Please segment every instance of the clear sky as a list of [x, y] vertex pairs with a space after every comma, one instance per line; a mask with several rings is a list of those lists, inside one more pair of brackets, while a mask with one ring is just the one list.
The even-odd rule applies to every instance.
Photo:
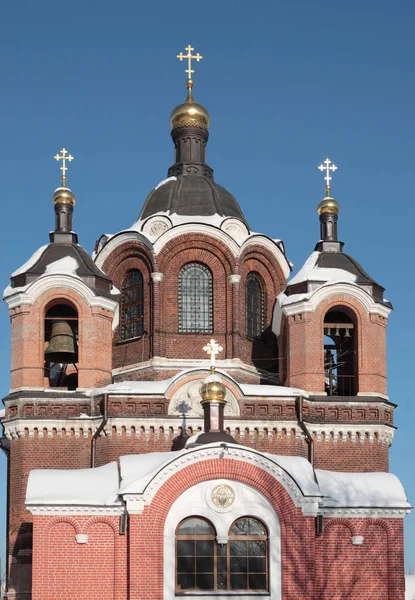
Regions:
[[[294, 271], [300, 268], [320, 236], [316, 208], [324, 193], [324, 178], [316, 167], [328, 155], [339, 167], [332, 181], [332, 193], [341, 205], [339, 234], [346, 248], [386, 290], [386, 295], [395, 307], [388, 326], [389, 395], [399, 406], [395, 414], [398, 430], [391, 451], [391, 470], [402, 479], [410, 499], [415, 504], [413, 367], [414, 307], [414, 97], [415, 93], [413, 29], [415, 6], [411, 0], [287, 1], [210, 0], [206, 2], [73, 0], [69, 3], [48, 0], [0, 2], [0, 152], [1, 242], [0, 281], [5, 288], [10, 274], [47, 240], [53, 224], [52, 193], [59, 183], [59, 167], [52, 157], [64, 145], [75, 157], [67, 179], [77, 198], [73, 223], [83, 246], [90, 252], [99, 235], [131, 226], [149, 192], [165, 175], [174, 158], [169, 125], [169, 112], [185, 98], [185, 66], [174, 57], [190, 42], [205, 58], [196, 66], [194, 96], [209, 109], [211, 120], [208, 161], [215, 170], [216, 180], [235, 194], [252, 229], [284, 240]], [[0, 311], [0, 352], [1, 394], [6, 395], [9, 386], [10, 328], [5, 304]], [[407, 569], [415, 569], [415, 515], [405, 519]], [[0, 537], [4, 539], [5, 501], [5, 459], [0, 457], [2, 485]]]

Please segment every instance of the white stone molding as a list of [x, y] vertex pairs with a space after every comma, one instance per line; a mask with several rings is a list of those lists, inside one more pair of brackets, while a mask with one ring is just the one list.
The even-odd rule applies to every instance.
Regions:
[[[195, 485], [186, 490], [172, 505], [166, 519], [164, 529], [164, 556], [163, 567], [164, 593], [163, 600], [174, 600], [176, 596], [174, 591], [175, 571], [175, 532], [179, 523], [186, 518], [194, 516], [204, 517], [211, 522], [216, 530], [218, 544], [226, 544], [228, 540], [229, 530], [234, 521], [245, 516], [256, 518], [266, 525], [268, 532], [270, 597], [274, 600], [281, 600], [281, 537], [280, 524], [275, 510], [266, 498], [257, 490], [243, 483], [225, 480], [214, 480], [207, 483], [203, 482]], [[206, 502], [206, 486], [210, 492], [219, 482], [231, 486], [235, 491], [235, 502], [231, 511], [227, 512], [218, 512], [210, 507]], [[216, 591], [215, 594], [202, 595], [204, 600], [221, 600], [229, 598], [229, 593], [222, 595]], [[251, 600], [258, 597], [254, 594], [243, 593], [244, 600]], [[192, 593], [185, 596], [192, 598]], [[195, 596], [200, 597], [195, 592]]]
[[363, 545], [364, 540], [364, 536], [356, 535], [355, 536], [351, 536], [351, 543], [358, 546]]
[[241, 279], [241, 275], [237, 274], [231, 274], [228, 279], [230, 284], [233, 285], [239, 284]]
[[[7, 439], [15, 439], [27, 437], [51, 438], [55, 435], [59, 437], [71, 437], [87, 439], [90, 431], [94, 433], [102, 421], [102, 416], [87, 418], [61, 419], [36, 419], [14, 418], [2, 421], [4, 428], [4, 434]], [[391, 445], [395, 430], [392, 426], [385, 425], [343, 424], [314, 424], [308, 424], [308, 429], [318, 443], [324, 443], [349, 439], [354, 443], [365, 443], [367, 433], [369, 443], [383, 443]], [[174, 436], [179, 434], [183, 426], [183, 416], [169, 417], [113, 417], [108, 420], [106, 425], [101, 433], [101, 437], [111, 436], [114, 429], [117, 436], [142, 436], [146, 439], [155, 434], [168, 436], [170, 431]], [[246, 419], [232, 417], [224, 420], [225, 428], [229, 429], [231, 435], [235, 437], [239, 433], [242, 442], [246, 433], [250, 439], [256, 435], [261, 438], [272, 436], [303, 439], [304, 435], [295, 420], [255, 419]], [[195, 433], [203, 428], [203, 416], [191, 416], [186, 418], [186, 427]]]
[[88, 540], [89, 538], [88, 534], [77, 534], [75, 535], [76, 543], [79, 544], [88, 544]]
[[[213, 459], [219, 459], [223, 457], [223, 449], [219, 444], [215, 446], [211, 445], [204, 447], [197, 448], [182, 455], [161, 466], [159, 470], [146, 485], [142, 493], [128, 493], [122, 494], [127, 504], [127, 511], [131, 514], [141, 514], [145, 506], [150, 504], [161, 486], [174, 475], [190, 465]], [[299, 485], [291, 475], [276, 463], [261, 453], [253, 449], [241, 446], [237, 448], [233, 446], [227, 448], [226, 459], [235, 460], [255, 466], [272, 475], [285, 489], [296, 506], [301, 509], [306, 516], [317, 516], [322, 496], [308, 496], [304, 495]]]
[[264, 235], [260, 234], [253, 234], [244, 240], [240, 250], [240, 256], [248, 248], [251, 246], [255, 246], [257, 245], [262, 246], [268, 250], [274, 257], [282, 269], [285, 278], [287, 279], [291, 273], [291, 269], [289, 261], [276, 242], [270, 238]]
[[375, 508], [369, 507], [365, 508], [361, 507], [353, 508], [344, 507], [344, 508], [339, 507], [337, 508], [324, 507], [320, 509], [319, 513], [325, 517], [330, 518], [339, 518], [343, 519], [348, 518], [368, 518], [372, 519], [393, 518], [398, 518], [402, 519], [405, 515], [411, 513], [411, 508], [386, 508], [381, 507]]
[[140, 233], [134, 230], [125, 230], [127, 231], [115, 235], [111, 238], [108, 241], [96, 257], [95, 262], [98, 267], [102, 269], [103, 265], [110, 254], [118, 247], [128, 242], [132, 241], [136, 242], [143, 243], [142, 238], [146, 238], [146, 246], [151, 253], [153, 247], [152, 243], [147, 237]]
[[87, 505], [83, 506], [65, 505], [26, 505], [27, 510], [33, 515], [40, 516], [86, 516], [90, 515], [107, 516], [121, 516], [125, 511], [124, 506], [95, 506]]
[[202, 223], [188, 223], [175, 226], [161, 235], [154, 243], [154, 254], [158, 255], [166, 244], [175, 238], [184, 234], [199, 234], [206, 235], [221, 242], [228, 247], [234, 258], [238, 257], [239, 253], [239, 246], [235, 240], [229, 235], [216, 226]]
[[161, 215], [155, 215], [146, 220], [141, 230], [146, 237], [153, 241], [168, 230], [172, 228], [172, 223], [170, 219], [165, 216]]
[[152, 271], [151, 276], [153, 283], [161, 283], [164, 277], [164, 274], [160, 272], [153, 272]]
[[96, 296], [93, 292], [80, 278], [67, 275], [52, 274], [50, 275], [42, 276], [38, 279], [20, 291], [5, 298], [9, 308], [10, 309], [23, 305], [32, 305], [39, 296], [46, 291], [58, 289], [68, 289], [75, 292], [81, 296], [90, 307], [99, 307], [114, 312], [119, 302], [100, 296]]
[[220, 228], [224, 231], [236, 241], [240, 244], [249, 234], [249, 230], [243, 222], [238, 219], [234, 218], [226, 218], [221, 224]]
[[388, 317], [392, 309], [382, 304], [375, 302], [369, 293], [353, 283], [334, 283], [324, 285], [311, 294], [309, 298], [305, 300], [301, 300], [282, 306], [283, 313], [287, 316], [293, 316], [297, 314], [308, 312], [314, 312], [323, 301], [334, 295], [342, 295], [351, 297], [358, 301], [363, 307], [367, 313], [380, 315], [385, 318]]

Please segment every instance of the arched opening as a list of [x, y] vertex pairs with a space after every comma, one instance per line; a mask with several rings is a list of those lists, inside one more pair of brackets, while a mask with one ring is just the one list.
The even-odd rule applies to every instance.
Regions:
[[69, 389], [74, 391], [78, 386], [78, 370], [77, 366], [78, 360], [78, 314], [76, 310], [72, 305], [61, 303], [56, 303], [48, 309], [45, 314], [44, 337], [45, 348], [44, 352], [45, 368], [45, 373], [49, 381], [49, 386]]
[[324, 319], [324, 354], [325, 388], [327, 395], [332, 396], [356, 396], [358, 389], [357, 366], [357, 321], [354, 313], [345, 307], [340, 306], [329, 310]]
[[215, 532], [212, 524], [205, 519], [198, 517], [190, 517], [180, 523], [176, 531], [176, 592], [211, 590], [217, 592], [237, 591], [244, 592], [252, 591], [259, 592], [265, 592], [269, 589], [268, 580], [268, 534], [264, 525], [257, 519], [250, 517], [242, 517], [235, 521], [229, 529], [229, 543], [217, 543]]
[[213, 283], [211, 271], [204, 265], [196, 262], [185, 264], [181, 270], [179, 276], [179, 333], [213, 333]]

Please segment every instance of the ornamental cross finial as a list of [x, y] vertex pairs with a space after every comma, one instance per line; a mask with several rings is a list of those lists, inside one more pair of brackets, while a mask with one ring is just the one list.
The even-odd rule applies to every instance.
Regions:
[[326, 180], [326, 193], [328, 197], [330, 194], [330, 187], [331, 189], [330, 183], [331, 179], [330, 172], [331, 170], [333, 172], [337, 170], [337, 166], [333, 164], [331, 160], [327, 157], [323, 162], [318, 168], [321, 172], [326, 171], [326, 175], [324, 179]]
[[203, 58], [198, 52], [196, 55], [192, 55], [192, 51], [195, 49], [189, 45], [184, 49], [187, 51], [187, 55], [185, 55], [181, 52], [177, 56], [177, 58], [181, 61], [185, 59], [187, 59], [188, 63], [188, 69], [184, 71], [188, 74], [188, 81], [192, 81], [192, 73], [194, 73], [194, 71], [191, 67], [192, 65], [191, 61], [195, 59], [198, 63]]
[[74, 158], [70, 153], [68, 156], [68, 151], [64, 148], [60, 150], [61, 154], [55, 154], [54, 159], [58, 161], [62, 161], [62, 167], [61, 165], [60, 169], [62, 172], [61, 181], [62, 179], [62, 187], [66, 187], [66, 171], [68, 170], [66, 166], [66, 161], [67, 161], [71, 162]]
[[207, 352], [211, 359], [211, 373], [213, 374], [215, 370], [215, 356], [220, 353], [223, 349], [214, 339], [211, 339], [207, 345], [203, 347], [203, 350]]

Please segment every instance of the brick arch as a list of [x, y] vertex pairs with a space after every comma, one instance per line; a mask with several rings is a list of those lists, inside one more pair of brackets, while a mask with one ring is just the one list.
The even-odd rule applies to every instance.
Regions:
[[48, 535], [52, 527], [59, 523], [67, 523], [73, 527], [76, 535], [82, 533], [81, 527], [78, 521], [70, 516], [63, 515], [61, 516], [57, 516], [51, 519], [46, 523], [45, 527], [45, 531]]
[[261, 264], [264, 270], [268, 272], [269, 276], [273, 283], [275, 295], [284, 290], [286, 286], [286, 279], [280, 265], [276, 262], [275, 258], [269, 250], [259, 245], [251, 246], [243, 249], [239, 259], [241, 274], [243, 266], [250, 261], [253, 260]]
[[330, 531], [333, 527], [341, 525], [348, 528], [350, 532], [350, 536], [359, 535], [357, 526], [355, 522], [350, 519], [342, 518], [338, 519], [334, 518], [332, 519], [326, 519], [324, 523], [324, 532]]
[[187, 234], [181, 234], [171, 240], [164, 246], [156, 257], [158, 269], [163, 273], [169, 266], [176, 256], [187, 249], [191, 249], [195, 251], [204, 250], [217, 256], [223, 265], [227, 265], [225, 268], [228, 273], [236, 272], [238, 262], [228, 246], [219, 240], [206, 234], [199, 233]]
[[386, 520], [382, 519], [367, 519], [363, 521], [360, 529], [361, 531], [361, 535], [365, 535], [366, 532], [369, 526], [375, 526], [380, 527], [384, 529], [388, 537], [388, 541], [393, 538], [395, 532], [390, 524]]
[[114, 535], [118, 535], [118, 526], [114, 519], [114, 518], [103, 516], [94, 516], [89, 519], [83, 523], [82, 528], [82, 533], [87, 534], [90, 527], [96, 524], [106, 523], [113, 531]]
[[124, 261], [131, 258], [138, 258], [146, 265], [146, 269], [150, 272], [154, 270], [154, 262], [152, 254], [148, 247], [139, 241], [128, 240], [114, 249], [105, 260], [103, 267], [104, 272], [108, 275], [115, 284], [116, 273]]

